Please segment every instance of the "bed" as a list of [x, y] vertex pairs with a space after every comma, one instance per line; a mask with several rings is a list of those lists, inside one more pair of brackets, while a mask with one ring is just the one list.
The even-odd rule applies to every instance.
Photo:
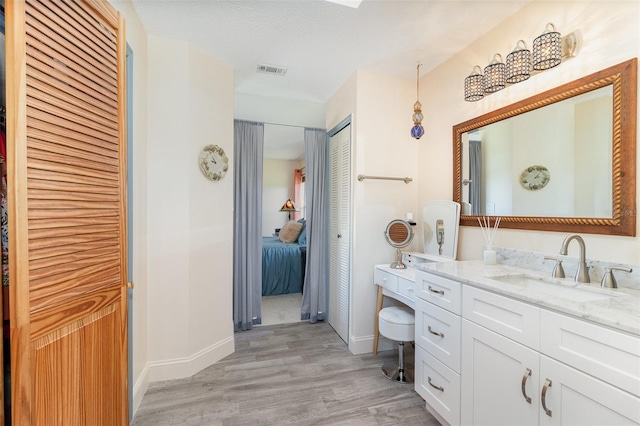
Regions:
[[284, 243], [277, 237], [262, 237], [262, 295], [265, 296], [295, 293], [301, 293], [303, 289], [304, 275], [306, 255], [306, 244], [300, 244], [299, 242], [289, 243]]

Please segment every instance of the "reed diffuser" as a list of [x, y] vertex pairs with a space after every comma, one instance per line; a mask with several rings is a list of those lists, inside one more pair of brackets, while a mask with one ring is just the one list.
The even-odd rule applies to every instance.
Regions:
[[491, 218], [484, 216], [482, 218], [478, 216], [478, 221], [481, 232], [485, 241], [485, 249], [483, 253], [483, 260], [485, 264], [491, 265], [496, 264], [497, 260], [496, 257], [496, 253], [493, 248], [493, 244], [499, 225], [501, 218], [496, 216], [493, 227], [491, 224]]

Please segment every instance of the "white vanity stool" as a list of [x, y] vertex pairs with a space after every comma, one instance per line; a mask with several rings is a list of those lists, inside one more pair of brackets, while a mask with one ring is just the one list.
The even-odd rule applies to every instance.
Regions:
[[388, 378], [392, 380], [404, 383], [413, 383], [413, 373], [405, 371], [404, 358], [404, 342], [410, 342], [415, 340], [415, 320], [414, 311], [407, 307], [402, 307], [392, 306], [380, 310], [379, 315], [379, 333], [386, 338], [399, 342], [399, 360], [397, 364], [393, 363], [385, 363], [382, 368], [383, 374]]

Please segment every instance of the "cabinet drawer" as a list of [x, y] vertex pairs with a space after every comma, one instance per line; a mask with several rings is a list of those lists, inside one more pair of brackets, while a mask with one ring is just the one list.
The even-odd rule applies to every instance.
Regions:
[[553, 312], [542, 310], [541, 315], [541, 344], [540, 351], [545, 354], [637, 396], [640, 396], [640, 337], [633, 336]]
[[461, 283], [435, 275], [422, 271], [416, 271], [416, 293], [417, 297], [421, 298], [442, 308], [459, 315], [461, 311]]
[[460, 375], [455, 372], [430, 355], [420, 347], [416, 347], [415, 358], [415, 390], [425, 400], [427, 404], [439, 414], [447, 422], [452, 425], [456, 425], [460, 424]]
[[433, 356], [453, 370], [458, 373], [460, 372], [460, 354], [461, 320], [459, 316], [418, 298], [415, 306], [415, 326], [416, 344], [426, 350]]
[[399, 277], [398, 280], [398, 292], [403, 295], [406, 296], [411, 299], [415, 299], [415, 292], [414, 290], [415, 286], [415, 282], [409, 280], [404, 278]]
[[390, 290], [396, 292], [398, 291], [398, 277], [385, 271], [376, 268], [374, 271], [374, 283], [382, 287]]
[[535, 350], [539, 350], [539, 340], [540, 330], [539, 326], [540, 314], [540, 309], [531, 305], [465, 285], [463, 289], [462, 307], [463, 317]]

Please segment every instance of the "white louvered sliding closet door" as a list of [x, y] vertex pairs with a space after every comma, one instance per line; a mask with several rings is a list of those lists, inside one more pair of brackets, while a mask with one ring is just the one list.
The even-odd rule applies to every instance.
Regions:
[[330, 213], [329, 226], [330, 232], [329, 245], [330, 249], [329, 258], [329, 306], [328, 313], [329, 323], [343, 340], [349, 344], [349, 300], [350, 278], [350, 188], [350, 166], [351, 128], [349, 124], [330, 139]]
[[12, 413], [13, 425], [123, 425], [128, 423], [127, 344], [127, 256], [126, 209], [125, 48], [124, 19], [104, 0], [23, 0], [5, 2], [7, 26], [7, 129], [11, 324]]

